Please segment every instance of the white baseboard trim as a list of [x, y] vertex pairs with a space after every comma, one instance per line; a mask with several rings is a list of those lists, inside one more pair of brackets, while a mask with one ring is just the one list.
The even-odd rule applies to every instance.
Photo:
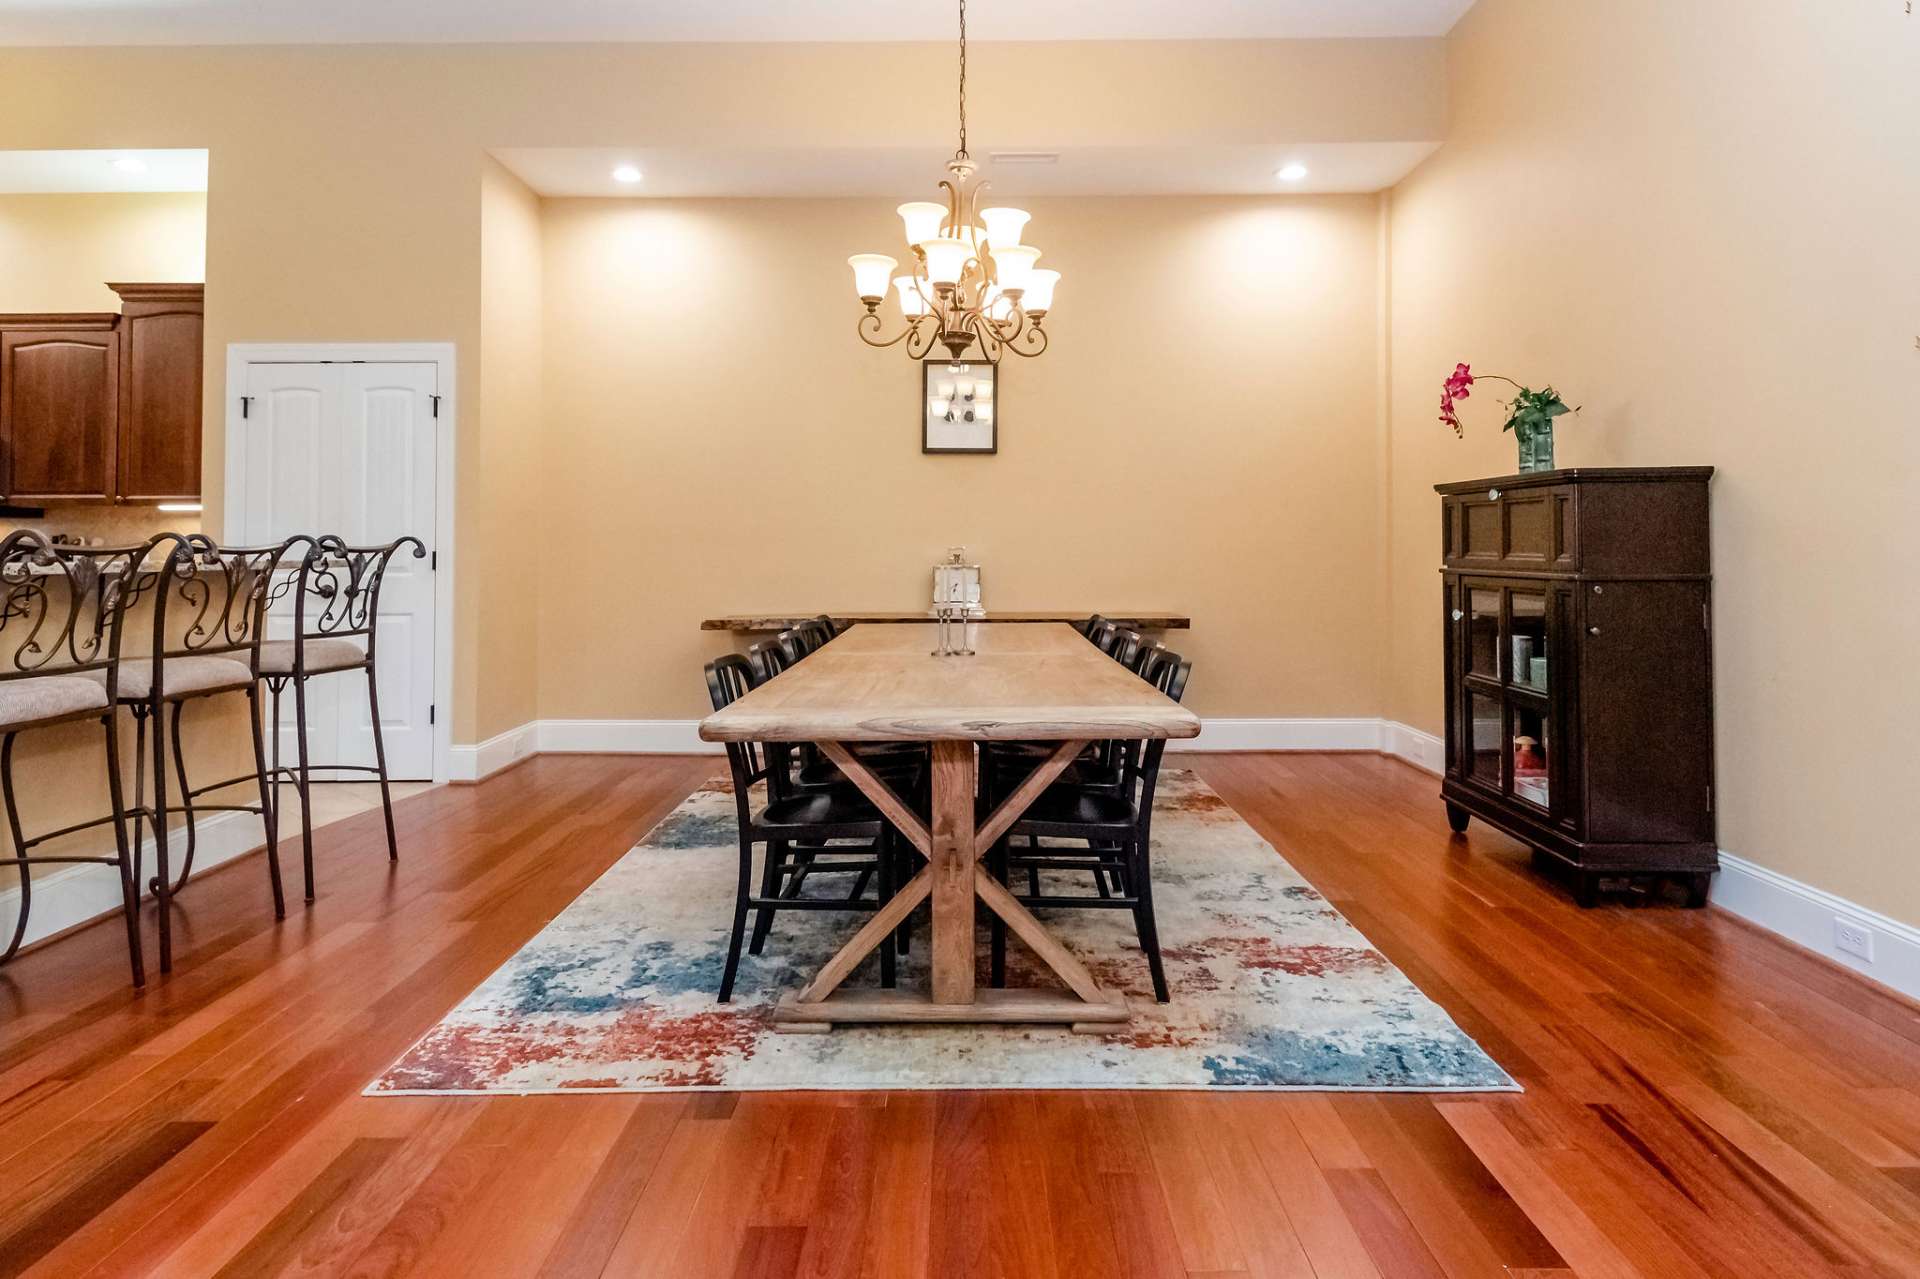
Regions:
[[553, 719], [538, 721], [537, 730], [540, 751], [551, 753], [721, 754], [725, 748], [720, 744], [703, 741], [698, 737], [698, 720], [603, 720]]
[[[605, 720], [595, 719], [545, 719], [525, 724], [475, 745], [457, 745], [451, 748], [451, 774], [454, 781], [477, 781], [534, 753], [680, 754], [719, 754], [722, 746], [699, 739], [696, 719]], [[1346, 751], [1379, 752], [1393, 755], [1437, 775], [1443, 770], [1444, 746], [1440, 739], [1400, 723], [1374, 718], [1216, 718], [1205, 720], [1201, 736], [1172, 744], [1175, 751]]]
[[[1853, 902], [1722, 850], [1720, 872], [1713, 881], [1711, 903], [1911, 998], [1920, 998], [1920, 930]], [[1871, 961], [1837, 949], [1836, 919], [1866, 929], [1873, 957]]]
[[[118, 869], [113, 866], [85, 864], [67, 867], [33, 880], [31, 910], [23, 945], [29, 945], [100, 917], [121, 911], [122, 895]], [[197, 822], [198, 844], [193, 867], [196, 875], [263, 846], [265, 832], [257, 815], [224, 811], [208, 815]], [[19, 907], [20, 889], [16, 886], [0, 892], [0, 937], [10, 937]], [[184, 828], [169, 830], [170, 861], [176, 872], [187, 847]], [[154, 841], [149, 837], [143, 841], [142, 877], [151, 877], [155, 870]], [[151, 896], [142, 886], [142, 897]]]
[[1445, 744], [1442, 738], [1395, 721], [1383, 721], [1381, 751], [1406, 762], [1435, 776], [1441, 776], [1445, 770]]
[[448, 752], [449, 780], [456, 783], [477, 782], [538, 752], [537, 723], [529, 723], [504, 732], [476, 745], [451, 745]]

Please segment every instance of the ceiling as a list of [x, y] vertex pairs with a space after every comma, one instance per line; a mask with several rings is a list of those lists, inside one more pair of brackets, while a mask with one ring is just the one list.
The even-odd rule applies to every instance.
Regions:
[[[665, 197], [865, 197], [933, 200], [947, 155], [940, 146], [895, 149], [535, 148], [493, 150], [494, 156], [542, 196]], [[1023, 152], [1024, 163], [1001, 150], [975, 155], [997, 198], [1067, 195], [1327, 194], [1375, 192], [1395, 185], [1440, 145], [1434, 142], [1250, 146], [1079, 148], [1056, 152]], [[1279, 181], [1277, 171], [1291, 162], [1306, 166], [1309, 176], [1297, 181]], [[623, 163], [641, 170], [642, 181], [624, 185], [611, 175]]]
[[[520, 0], [0, 0], [0, 45], [358, 43], [447, 43], [549, 41], [800, 42], [948, 40], [956, 34], [956, 5], [953, 0], [550, 0], [535, 4]], [[1446, 34], [1474, 0], [971, 0], [969, 34], [981, 40], [1219, 39], [1435, 36]]]
[[0, 151], [0, 194], [19, 194], [147, 192], [202, 192], [207, 190], [209, 152], [197, 149], [139, 150], [80, 150]]

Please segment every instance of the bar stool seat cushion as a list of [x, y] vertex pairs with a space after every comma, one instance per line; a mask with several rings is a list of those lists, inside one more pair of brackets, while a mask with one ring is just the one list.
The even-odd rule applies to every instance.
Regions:
[[[173, 698], [192, 693], [231, 688], [244, 688], [253, 682], [252, 672], [246, 663], [231, 656], [209, 655], [167, 657], [164, 662], [162, 698]], [[121, 661], [117, 695], [121, 701], [146, 701], [152, 696], [153, 662], [149, 659], [131, 659]]]
[[0, 681], [0, 729], [15, 725], [21, 725], [91, 709], [105, 709], [108, 703], [103, 685], [83, 675], [52, 675]]
[[[366, 652], [351, 640], [339, 637], [310, 637], [305, 641], [304, 668], [308, 674], [358, 667], [366, 661]], [[291, 674], [294, 666], [294, 640], [264, 641], [259, 652], [262, 673], [280, 675]]]

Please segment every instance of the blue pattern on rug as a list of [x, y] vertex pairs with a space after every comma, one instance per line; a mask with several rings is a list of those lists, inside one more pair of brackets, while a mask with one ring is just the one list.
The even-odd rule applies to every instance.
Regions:
[[[799, 988], [858, 927], [864, 917], [836, 912], [789, 912], [778, 918], [763, 956], [744, 956], [733, 1004], [716, 1003], [738, 862], [732, 794], [723, 780], [694, 793], [370, 1087], [368, 1093], [853, 1089], [998, 1088], [1513, 1091], [1515, 1083], [1219, 797], [1189, 772], [1165, 771], [1154, 823], [1155, 889], [1172, 1004], [1155, 1005], [1129, 914], [1121, 911], [1041, 911], [1047, 922], [1107, 988], [1125, 991], [1136, 1013], [1129, 1027], [1109, 1036], [1079, 1036], [1057, 1027], [842, 1027], [825, 1036], [773, 1033], [767, 1013], [780, 994]], [[1058, 982], [1014, 941], [1009, 948], [1009, 985], [1058, 987]], [[903, 987], [924, 984], [925, 933], [899, 967]], [[1052, 875], [1057, 891], [1088, 891], [1086, 875]], [[848, 985], [877, 985], [877, 961], [871, 958]]]

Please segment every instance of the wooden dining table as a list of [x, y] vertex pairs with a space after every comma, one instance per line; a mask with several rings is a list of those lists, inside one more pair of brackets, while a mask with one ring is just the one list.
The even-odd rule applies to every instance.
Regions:
[[[1074, 954], [981, 865], [981, 859], [1092, 741], [1191, 738], [1201, 731], [1198, 719], [1063, 624], [977, 624], [969, 628], [972, 656], [936, 656], [937, 626], [856, 625], [797, 664], [701, 722], [704, 741], [814, 742], [927, 861], [800, 990], [783, 996], [773, 1014], [777, 1029], [828, 1031], [835, 1023], [1067, 1023], [1088, 1031], [1109, 1030], [1131, 1016], [1123, 998], [1102, 988]], [[847, 977], [928, 898], [931, 902], [930, 990], [841, 990]], [[976, 902], [997, 916], [1065, 983], [1066, 990], [976, 989]], [[931, 744], [931, 821], [923, 821], [910, 802], [862, 763], [852, 748], [859, 743], [904, 741]], [[980, 821], [977, 746], [998, 740], [1058, 743], [1040, 766]]]

